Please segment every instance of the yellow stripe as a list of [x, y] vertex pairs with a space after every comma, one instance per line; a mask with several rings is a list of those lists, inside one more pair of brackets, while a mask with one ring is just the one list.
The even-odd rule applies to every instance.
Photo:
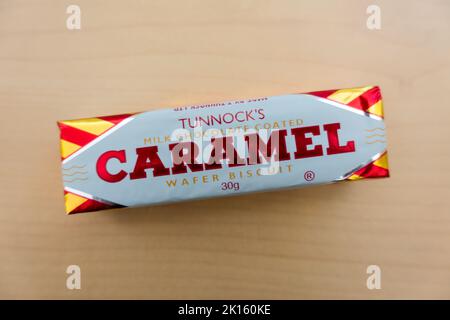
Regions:
[[71, 193], [67, 193], [66, 195], [65, 193], [65, 205], [66, 213], [68, 214], [71, 212], [80, 205], [87, 201], [89, 199], [87, 199]]
[[347, 104], [361, 95], [367, 91], [373, 88], [373, 86], [370, 86], [366, 87], [356, 88], [346, 89], [342, 89], [335, 92], [326, 98], [328, 99], [339, 102], [343, 104]]
[[388, 162], [387, 153], [384, 154], [384, 155], [372, 163], [375, 165], [379, 167], [381, 167], [385, 169], [388, 169]]
[[82, 147], [78, 145], [65, 140], [61, 139], [61, 154], [64, 159]]
[[103, 120], [98, 118], [89, 118], [85, 119], [61, 121], [61, 123], [65, 124], [90, 133], [97, 136], [102, 134], [103, 133], [107, 130], [114, 126], [114, 124], [108, 121]]
[[379, 101], [367, 109], [368, 112], [375, 115], [382, 117], [383, 117], [384, 114], [383, 109], [383, 105], [382, 100], [379, 100]]
[[346, 179], [349, 180], [358, 180], [363, 179], [363, 177], [356, 174], [354, 174], [350, 176]]

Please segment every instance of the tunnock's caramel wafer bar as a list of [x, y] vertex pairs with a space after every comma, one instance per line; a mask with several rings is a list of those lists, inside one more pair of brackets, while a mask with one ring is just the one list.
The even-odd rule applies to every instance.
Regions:
[[71, 214], [120, 207], [132, 207], [253, 192], [368, 178], [389, 177], [382, 99], [377, 85], [359, 88], [332, 90], [232, 101], [202, 105], [195, 105], [155, 111], [73, 120], [59, 121], [61, 144], [62, 168], [66, 213]]

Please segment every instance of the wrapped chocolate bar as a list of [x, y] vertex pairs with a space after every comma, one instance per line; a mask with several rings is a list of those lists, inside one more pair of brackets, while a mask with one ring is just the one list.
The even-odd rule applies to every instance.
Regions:
[[385, 128], [381, 95], [377, 86], [350, 89], [332, 90], [188, 106], [156, 111], [63, 121], [58, 122], [61, 139], [62, 171], [64, 186], [66, 213], [71, 214], [120, 207], [131, 207], [286, 188], [360, 179], [389, 177], [386, 149]]

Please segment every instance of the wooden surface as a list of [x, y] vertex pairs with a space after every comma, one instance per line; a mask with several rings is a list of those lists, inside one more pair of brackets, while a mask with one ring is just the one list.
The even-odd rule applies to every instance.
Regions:
[[[375, 1], [381, 7], [382, 21], [381, 30], [366, 29], [368, 1], [136, 1], [75, 1], [81, 8], [81, 30], [69, 31], [66, 27], [66, 7], [75, 2], [8, 0], [0, 1], [0, 144], [2, 148], [0, 172], [0, 298], [450, 298], [450, 175], [449, 166], [450, 10], [449, 1]], [[155, 108], [361, 85], [380, 84], [384, 97], [392, 178], [245, 196], [138, 209], [128, 209], [73, 216], [64, 215], [56, 120], [145, 110]], [[366, 266], [376, 264], [382, 269], [382, 290], [366, 289]], [[73, 264], [81, 266], [82, 290], [66, 289], [66, 267]]]

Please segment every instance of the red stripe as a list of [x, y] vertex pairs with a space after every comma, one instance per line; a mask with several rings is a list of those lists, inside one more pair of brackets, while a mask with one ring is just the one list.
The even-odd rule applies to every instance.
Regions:
[[389, 170], [375, 165], [371, 162], [370, 164], [355, 172], [354, 174], [358, 175], [365, 178], [376, 178], [389, 177]]
[[338, 90], [325, 90], [323, 91], [319, 91], [304, 93], [307, 94], [312, 95], [323, 98], [326, 98]]
[[67, 125], [60, 122], [58, 124], [60, 128], [61, 134], [61, 139], [74, 143], [78, 145], [83, 146], [87, 144], [96, 138], [97, 138], [97, 136], [92, 134]]
[[100, 202], [95, 200], [89, 199], [83, 203], [70, 212], [69, 214], [81, 213], [108, 209], [117, 208], [123, 207], [124, 206], [116, 205], [111, 205]]
[[120, 115], [107, 116], [99, 117], [98, 118], [103, 120], [108, 121], [115, 124], [116, 125], [127, 118], [131, 116], [133, 114], [122, 114]]
[[367, 91], [363, 94], [348, 103], [347, 105], [365, 111], [373, 105], [382, 99], [380, 90], [378, 86], [376, 86], [371, 89]]

